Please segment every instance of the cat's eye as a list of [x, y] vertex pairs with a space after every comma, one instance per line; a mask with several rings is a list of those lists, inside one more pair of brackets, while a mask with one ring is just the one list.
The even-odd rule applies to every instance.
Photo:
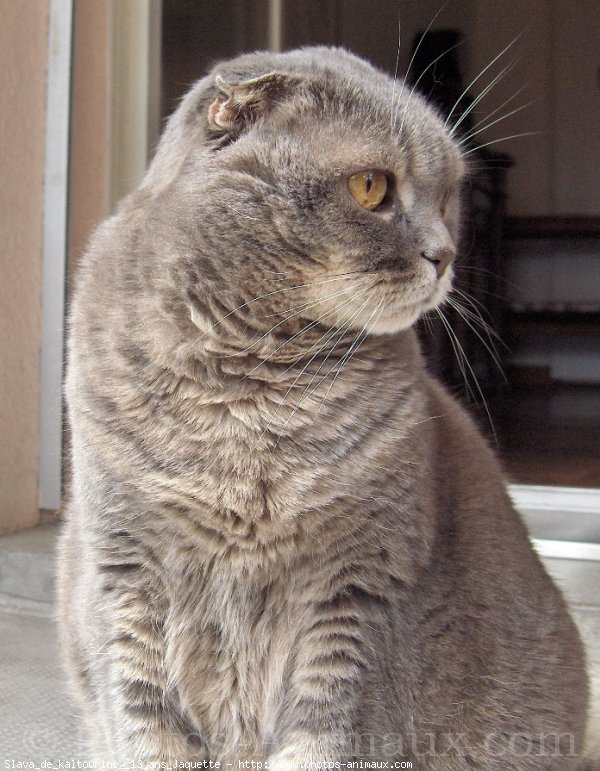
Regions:
[[376, 170], [366, 170], [351, 175], [348, 179], [348, 190], [355, 200], [364, 208], [371, 211], [379, 207], [385, 198], [388, 188], [388, 179], [384, 172]]

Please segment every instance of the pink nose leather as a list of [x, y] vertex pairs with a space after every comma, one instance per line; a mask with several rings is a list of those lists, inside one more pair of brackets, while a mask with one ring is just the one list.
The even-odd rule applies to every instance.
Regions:
[[437, 277], [441, 278], [450, 264], [452, 263], [455, 257], [455, 251], [449, 248], [442, 248], [429, 254], [422, 252], [421, 256], [425, 259], [433, 264], [436, 270]]

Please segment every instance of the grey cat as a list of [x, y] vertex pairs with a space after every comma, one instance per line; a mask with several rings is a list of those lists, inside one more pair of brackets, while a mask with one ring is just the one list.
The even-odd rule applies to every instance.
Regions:
[[283, 54], [256, 53], [221, 64], [191, 90], [169, 122], [154, 160], [142, 184], [97, 232], [79, 270], [71, 320], [67, 396], [72, 435], [73, 481], [60, 562], [60, 616], [69, 673], [80, 697], [96, 758], [145, 766], [155, 763], [233, 764], [252, 760], [274, 769], [357, 767], [364, 762], [410, 762], [419, 769], [570, 769], [580, 762], [588, 699], [582, 646], [562, 599], [532, 550], [523, 525], [508, 500], [500, 465], [466, 413], [425, 370], [412, 325], [423, 312], [443, 302], [451, 287], [466, 162], [450, 129], [418, 95], [343, 50], [311, 48]]

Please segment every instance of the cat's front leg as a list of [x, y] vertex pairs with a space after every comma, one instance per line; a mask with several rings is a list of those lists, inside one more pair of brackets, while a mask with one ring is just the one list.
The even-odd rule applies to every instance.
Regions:
[[345, 762], [352, 756], [352, 740], [356, 707], [369, 665], [368, 654], [370, 646], [365, 638], [366, 630], [372, 628], [369, 610], [370, 600], [354, 602], [352, 587], [347, 587], [313, 608], [304, 633], [299, 636], [284, 706], [281, 712], [274, 742], [268, 759], [271, 771], [321, 771]]
[[112, 565], [104, 573], [110, 575], [110, 593], [104, 591], [95, 616], [98, 627], [97, 649], [101, 647], [101, 655], [96, 655], [93, 665], [94, 687], [100, 698], [97, 718], [107, 739], [106, 754], [111, 761], [142, 768], [165, 764], [169, 766], [184, 762], [199, 762], [208, 760], [208, 752], [204, 740], [182, 711], [175, 689], [170, 685], [165, 666], [166, 644], [163, 630], [165, 609], [157, 606], [155, 587], [150, 586], [142, 570], [122, 566], [119, 574]]
[[175, 767], [182, 763], [200, 763], [209, 760], [208, 750], [201, 736], [183, 721], [169, 693], [158, 687], [152, 686], [124, 673], [117, 663], [112, 665], [114, 669], [113, 682], [108, 690], [112, 702], [109, 707], [109, 720], [116, 729], [110, 741], [110, 760], [137, 768]]

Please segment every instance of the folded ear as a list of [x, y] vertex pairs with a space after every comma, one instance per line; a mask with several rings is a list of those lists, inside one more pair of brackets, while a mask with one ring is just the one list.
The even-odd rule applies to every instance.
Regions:
[[264, 116], [273, 110], [277, 104], [292, 94], [302, 81], [301, 77], [277, 72], [273, 72], [265, 75], [233, 85], [228, 83], [218, 74], [215, 79], [215, 84], [220, 92], [208, 109], [208, 122], [211, 129], [221, 132], [240, 131], [258, 119]]

